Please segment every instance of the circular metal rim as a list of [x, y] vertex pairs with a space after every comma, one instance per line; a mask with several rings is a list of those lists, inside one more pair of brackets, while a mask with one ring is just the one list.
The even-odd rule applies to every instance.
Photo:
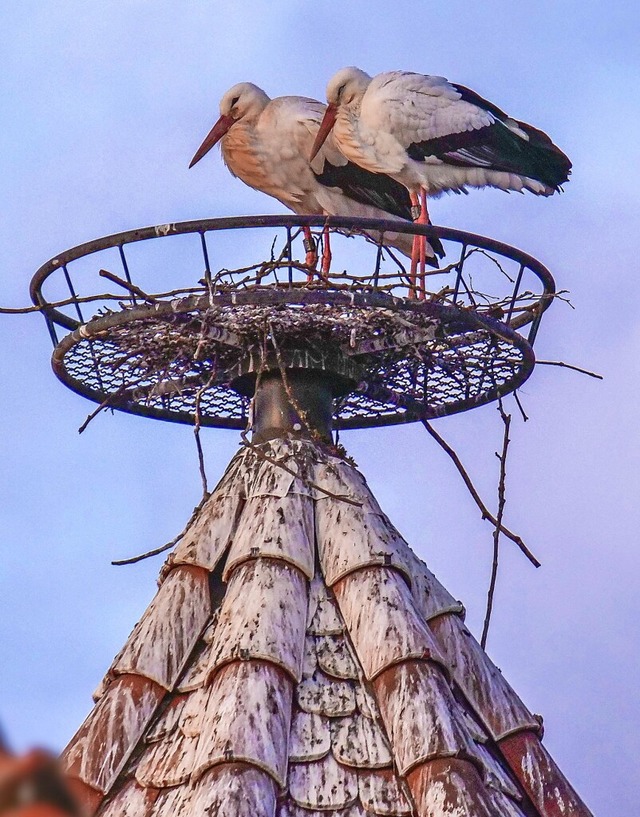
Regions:
[[[500, 386], [486, 391], [475, 400], [471, 399], [445, 404], [438, 410], [425, 410], [421, 404], [409, 400], [398, 406], [407, 409], [404, 414], [397, 413], [386, 416], [340, 418], [339, 413], [334, 418], [334, 426], [341, 431], [404, 424], [453, 414], [490, 403], [514, 390], [527, 380], [534, 368], [535, 358], [531, 345], [510, 326], [490, 317], [475, 312], [433, 302], [404, 299], [381, 292], [347, 292], [323, 290], [275, 289], [265, 287], [259, 291], [265, 295], [261, 305], [299, 304], [303, 291], [308, 303], [366, 308], [392, 308], [402, 311], [419, 312], [431, 317], [460, 322], [464, 331], [485, 330], [516, 347], [522, 353], [522, 362], [515, 375]], [[76, 328], [58, 343], [52, 357], [52, 367], [59, 380], [73, 391], [99, 404], [104, 402], [105, 394], [89, 387], [69, 375], [64, 365], [65, 354], [76, 344], [110, 328], [119, 322], [125, 323], [152, 316], [161, 317], [182, 312], [204, 309], [212, 306], [247, 305], [254, 301], [258, 288], [231, 292], [223, 292], [210, 296], [192, 296], [156, 304], [134, 307], [123, 312], [97, 318]], [[187, 412], [159, 409], [138, 403], [113, 400], [109, 407], [131, 414], [184, 424], [193, 425], [193, 416]], [[200, 422], [202, 426], [242, 430], [246, 425], [246, 419], [214, 418], [203, 416]], [[373, 399], [384, 399], [383, 395]]]
[[30, 286], [30, 295], [33, 303], [38, 306], [46, 317], [58, 325], [74, 331], [81, 323], [61, 312], [46, 301], [42, 294], [42, 287], [47, 278], [57, 270], [74, 260], [108, 248], [146, 240], [181, 234], [201, 233], [224, 230], [276, 227], [294, 228], [303, 226], [353, 230], [375, 230], [383, 232], [398, 232], [452, 240], [464, 245], [473, 245], [509, 257], [530, 269], [542, 282], [544, 290], [539, 299], [529, 310], [511, 321], [512, 328], [520, 328], [539, 318], [552, 302], [556, 292], [555, 282], [550, 272], [541, 262], [523, 251], [499, 241], [479, 235], [450, 228], [399, 221], [328, 216], [259, 215], [185, 221], [136, 229], [113, 234], [78, 245], [63, 252], [41, 265], [33, 277]]

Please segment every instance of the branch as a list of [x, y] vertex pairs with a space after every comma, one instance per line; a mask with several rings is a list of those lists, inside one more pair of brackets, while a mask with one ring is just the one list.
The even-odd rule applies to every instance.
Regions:
[[547, 365], [561, 367], [570, 369], [586, 375], [596, 379], [602, 380], [604, 379], [602, 375], [595, 373], [577, 366], [572, 365], [561, 361], [556, 361], [538, 360], [535, 362], [539, 365]]
[[107, 279], [117, 284], [122, 287], [133, 295], [139, 297], [149, 303], [158, 303], [158, 299], [146, 293], [141, 289], [135, 285], [104, 269], [100, 269], [98, 274], [102, 277]]
[[269, 320], [270, 338], [276, 354], [277, 363], [279, 368], [284, 388], [288, 399], [310, 436], [315, 439], [318, 435], [314, 434], [314, 430], [310, 428], [307, 418], [306, 412], [301, 408], [295, 399], [288, 381], [286, 371], [279, 347], [276, 340], [272, 322]]
[[77, 433], [81, 434], [84, 432], [91, 421], [103, 410], [109, 407], [127, 390], [127, 386], [120, 386], [116, 392], [111, 393], [99, 404], [97, 408], [88, 415], [83, 424], [79, 428]]
[[115, 300], [119, 302], [132, 299], [130, 297], [108, 293], [102, 293], [104, 294], [79, 297], [72, 297], [49, 303], [18, 308], [0, 307], [0, 314], [27, 314], [41, 312], [49, 308], [53, 308], [97, 301]]
[[509, 432], [511, 416], [505, 413], [500, 399], [498, 403], [498, 410], [504, 424], [503, 446], [501, 454], [496, 453], [500, 460], [500, 473], [498, 489], [498, 508], [495, 527], [493, 535], [493, 558], [491, 575], [487, 598], [487, 605], [480, 645], [485, 650], [493, 605], [494, 596], [497, 579], [499, 551], [499, 540], [502, 524], [503, 513], [506, 500], [505, 492], [506, 478], [506, 461], [509, 442]]
[[527, 422], [529, 418], [525, 411], [518, 394], [517, 391], [514, 391], [513, 394], [516, 404], [522, 416], [523, 422]]
[[208, 500], [209, 496], [203, 496], [200, 502], [194, 509], [187, 523], [181, 532], [170, 541], [160, 547], [139, 555], [127, 559], [111, 561], [111, 565], [118, 566], [132, 564], [141, 561], [145, 559], [159, 554], [169, 549], [182, 539], [191, 526], [194, 520], [200, 512], [204, 504]]
[[[260, 448], [248, 440], [246, 431], [241, 432], [242, 445], [250, 449], [261, 459], [273, 465], [282, 469], [296, 478], [300, 478], [300, 474], [287, 466], [281, 461], [273, 458], [264, 453]], [[304, 483], [308, 486], [315, 489], [332, 498], [358, 507], [362, 507], [362, 503], [345, 495], [334, 493], [312, 481], [304, 479]]]
[[[423, 419], [421, 422], [429, 433], [449, 456], [453, 461], [473, 499], [480, 510], [482, 515], [482, 519], [488, 520], [497, 526], [498, 521], [490, 512], [481, 499], [465, 469], [456, 453], [435, 430], [427, 420]], [[540, 567], [541, 563], [531, 552], [520, 537], [512, 532], [500, 523], [499, 528], [504, 535], [516, 544], [523, 553], [535, 567]]]
[[213, 378], [213, 374], [208, 382], [201, 387], [197, 392], [195, 397], [194, 426], [194, 434], [198, 456], [199, 468], [203, 491], [203, 501], [210, 496], [205, 468], [204, 455], [200, 437], [201, 422], [200, 405], [202, 395], [205, 390], [210, 387]]

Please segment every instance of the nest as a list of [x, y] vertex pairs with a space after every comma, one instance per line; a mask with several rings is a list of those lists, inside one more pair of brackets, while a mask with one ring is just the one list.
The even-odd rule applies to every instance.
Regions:
[[171, 412], [179, 420], [194, 415], [197, 401], [201, 424], [245, 426], [249, 399], [233, 385], [241, 375], [274, 365], [275, 354], [284, 368], [319, 368], [332, 371], [352, 384], [336, 403], [336, 425], [344, 427], [385, 424], [445, 414], [487, 401], [511, 389], [528, 374], [529, 362], [526, 343], [491, 319], [434, 303], [414, 302], [378, 293], [356, 297], [345, 293], [301, 288], [294, 291], [255, 287], [239, 296], [235, 293], [196, 296], [117, 312], [105, 311], [72, 335], [60, 363], [72, 377], [109, 396], [109, 404], [132, 410]]

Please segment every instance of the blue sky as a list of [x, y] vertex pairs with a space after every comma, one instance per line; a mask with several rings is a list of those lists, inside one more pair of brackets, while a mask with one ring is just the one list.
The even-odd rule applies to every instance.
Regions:
[[[545, 200], [490, 191], [441, 198], [430, 207], [434, 222], [493, 236], [539, 257], [570, 295], [575, 311], [557, 302], [546, 316], [536, 347], [539, 357], [583, 365], [606, 376], [602, 383], [558, 368], [539, 368], [521, 391], [530, 420], [525, 426], [514, 413], [506, 518], [544, 562], [537, 572], [505, 542], [488, 650], [527, 704], [546, 719], [546, 745], [596, 814], [633, 813], [639, 774], [638, 546], [640, 449], [638, 443], [638, 355], [640, 328], [635, 293], [637, 280], [639, 77], [638, 52], [640, 14], [631, 4], [575, 2], [361, 2], [181, 3], [136, 1], [26, 3], [0, 11], [2, 129], [0, 143], [3, 213], [0, 228], [0, 303], [26, 305], [29, 279], [40, 264], [64, 248], [119, 230], [175, 220], [280, 211], [281, 206], [230, 178], [215, 151], [190, 172], [188, 161], [215, 120], [219, 96], [236, 81], [254, 81], [273, 96], [290, 93], [323, 98], [326, 82], [336, 69], [353, 63], [372, 73], [398, 68], [440, 74], [473, 88], [516, 116], [546, 130], [574, 161], [574, 173], [564, 195]], [[159, 559], [128, 568], [110, 567], [110, 560], [158, 546], [181, 530], [200, 494], [197, 461], [190, 429], [123, 415], [101, 415], [81, 437], [76, 431], [92, 406], [60, 385], [49, 369], [50, 344], [42, 318], [0, 316], [1, 366], [0, 633], [0, 724], [17, 749], [38, 743], [58, 750], [70, 738], [90, 707], [90, 694], [154, 592]], [[482, 521], [449, 462], [419, 427], [348, 433], [344, 438], [386, 512], [449, 589], [466, 603], [470, 627], [479, 634], [491, 561], [491, 529]], [[438, 429], [456, 446], [486, 497], [494, 498], [501, 425], [493, 406], [438, 422]], [[237, 433], [211, 430], [203, 435], [210, 478], [214, 482], [239, 444]]]

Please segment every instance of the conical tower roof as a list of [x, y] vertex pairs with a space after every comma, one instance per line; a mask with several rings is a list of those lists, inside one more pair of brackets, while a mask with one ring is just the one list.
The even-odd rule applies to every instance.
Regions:
[[163, 568], [157, 594], [112, 665], [96, 695], [96, 704], [63, 754], [64, 765], [89, 812], [101, 817], [360, 817], [373, 815], [435, 817], [584, 817], [590, 814], [541, 743], [541, 721], [525, 706], [465, 626], [463, 606], [448, 593], [390, 523], [355, 466], [311, 440], [281, 438], [242, 449]]

